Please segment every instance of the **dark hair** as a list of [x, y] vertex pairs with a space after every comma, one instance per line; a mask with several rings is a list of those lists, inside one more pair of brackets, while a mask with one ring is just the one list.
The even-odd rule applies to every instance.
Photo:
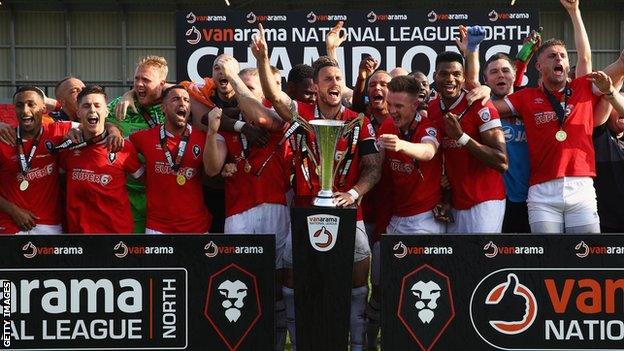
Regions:
[[422, 84], [418, 81], [412, 76], [395, 76], [388, 84], [388, 90], [392, 92], [404, 92], [414, 97], [418, 96], [423, 89]]
[[542, 43], [542, 44], [537, 51], [535, 56], [538, 57], [540, 56], [542, 52], [549, 48], [553, 46], [561, 46], [566, 47], [566, 45], [564, 41], [559, 39], [552, 38]]
[[290, 70], [287, 79], [288, 83], [300, 83], [307, 79], [312, 79], [314, 74], [314, 70], [311, 66], [304, 64], [297, 64]]
[[313, 80], [318, 83], [318, 77], [320, 70], [326, 67], [334, 67], [339, 68], [337, 61], [332, 58], [328, 56], [321, 56], [312, 64], [313, 72]]
[[20, 93], [28, 91], [32, 91], [36, 93], [40, 96], [43, 101], [45, 98], [45, 96], [43, 92], [40, 88], [33, 86], [22, 86], [17, 89], [13, 95], [13, 99], [15, 99], [15, 96]]
[[513, 62], [510, 57], [506, 54], [501, 52], [502, 53], [497, 53], [490, 57], [486, 62], [484, 68], [483, 74], [484, 76], [486, 75], [488, 66], [493, 62], [501, 59], [507, 61], [511, 66], [513, 71], [515, 71], [515, 66]]
[[184, 86], [177, 84], [175, 85], [173, 85], [163, 90], [162, 95], [163, 102], [172, 90], [179, 89], [186, 90]]
[[438, 55], [435, 62], [436, 70], [440, 63], [445, 63], [458, 62], [461, 66], [462, 64], [463, 67], [464, 63], [463, 57], [459, 53], [451, 51], [446, 51], [439, 54]]
[[86, 85], [77, 96], [77, 101], [80, 102], [84, 96], [92, 94], [101, 94], [107, 102], [108, 98], [107, 95], [102, 87], [98, 85]]

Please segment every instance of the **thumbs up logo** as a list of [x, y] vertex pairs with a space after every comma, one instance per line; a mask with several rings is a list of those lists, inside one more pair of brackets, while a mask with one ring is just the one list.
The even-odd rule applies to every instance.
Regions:
[[[518, 306], [521, 306], [522, 315], [519, 319], [511, 318], [507, 320], [490, 320], [489, 323], [495, 330], [503, 334], [512, 335], [520, 334], [529, 328], [534, 322], [536, 318], [538, 309], [536, 299], [532, 291], [519, 282], [517, 275], [513, 273], [508, 273], [506, 282], [501, 283], [494, 287], [488, 294], [485, 300], [485, 305], [500, 305], [505, 306], [505, 311], [516, 310]], [[508, 308], [511, 304], [512, 308]], [[511, 313], [509, 317], [513, 317]]]

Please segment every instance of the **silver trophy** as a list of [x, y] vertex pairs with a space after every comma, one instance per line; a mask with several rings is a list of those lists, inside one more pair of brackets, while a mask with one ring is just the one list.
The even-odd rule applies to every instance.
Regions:
[[321, 189], [313, 201], [313, 206], [324, 207], [336, 207], [333, 201], [333, 194], [332, 189], [334, 181], [334, 157], [338, 140], [342, 136], [345, 125], [345, 121], [337, 120], [316, 119], [309, 122], [313, 127], [316, 138], [316, 142], [318, 146], [320, 173], [319, 175], [320, 179]]

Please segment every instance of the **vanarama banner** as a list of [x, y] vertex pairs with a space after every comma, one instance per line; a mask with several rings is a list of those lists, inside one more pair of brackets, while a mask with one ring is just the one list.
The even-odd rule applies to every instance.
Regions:
[[[344, 32], [347, 39], [337, 51], [341, 67], [345, 67], [347, 85], [352, 86], [355, 82], [360, 61], [366, 55], [371, 55], [381, 62], [381, 68], [389, 71], [396, 67], [405, 67], [408, 71], [421, 70], [432, 80], [435, 60], [438, 53], [447, 50], [458, 51], [454, 41], [458, 34], [458, 25], [480, 25], [485, 27], [486, 37], [480, 48], [481, 62], [500, 51], [515, 56], [527, 35], [539, 26], [539, 15], [535, 9], [502, 8], [485, 7], [474, 10], [431, 9], [390, 11], [377, 9], [362, 11], [348, 10], [337, 12], [330, 12], [319, 9], [311, 11], [275, 11], [259, 10], [246, 13], [230, 11], [205, 13], [200, 11], [188, 12], [178, 12], [176, 16], [176, 52], [178, 80], [197, 80], [212, 75], [212, 64], [216, 56], [223, 53], [231, 54], [241, 62], [241, 68], [255, 66], [255, 59], [248, 48], [259, 22], [265, 27], [271, 64], [281, 69], [284, 78], [293, 66], [300, 63], [309, 64], [326, 53], [324, 40], [327, 33], [339, 20], [345, 21]], [[528, 70], [532, 82], [536, 82], [535, 70]]]
[[514, 350], [624, 350], [624, 269], [621, 264], [624, 253], [624, 238], [620, 235], [571, 236], [537, 235], [498, 235], [494, 236], [460, 235], [428, 236], [415, 235], [411, 236], [383, 236], [381, 249], [383, 305], [382, 326], [384, 332], [383, 349], [394, 350], [483, 350], [487, 349]]
[[16, 236], [2, 238], [0, 261], [0, 278], [2, 321], [2, 348], [14, 350], [200, 350], [273, 350], [273, 333], [266, 333], [274, 326], [274, 239], [273, 235], [131, 236]]

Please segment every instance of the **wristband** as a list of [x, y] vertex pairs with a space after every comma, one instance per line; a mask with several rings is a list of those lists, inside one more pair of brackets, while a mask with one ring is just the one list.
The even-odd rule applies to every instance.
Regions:
[[347, 193], [351, 195], [354, 200], [354, 201], [358, 199], [359, 198], [359, 194], [356, 190], [352, 188], [353, 189], [350, 189]]
[[247, 123], [239, 120], [234, 123], [234, 130], [237, 132], [241, 132], [243, 126]]
[[465, 146], [470, 140], [471, 139], [469, 135], [465, 133], [464, 133], [459, 137], [461, 138], [457, 139], [457, 143], [462, 146]]

